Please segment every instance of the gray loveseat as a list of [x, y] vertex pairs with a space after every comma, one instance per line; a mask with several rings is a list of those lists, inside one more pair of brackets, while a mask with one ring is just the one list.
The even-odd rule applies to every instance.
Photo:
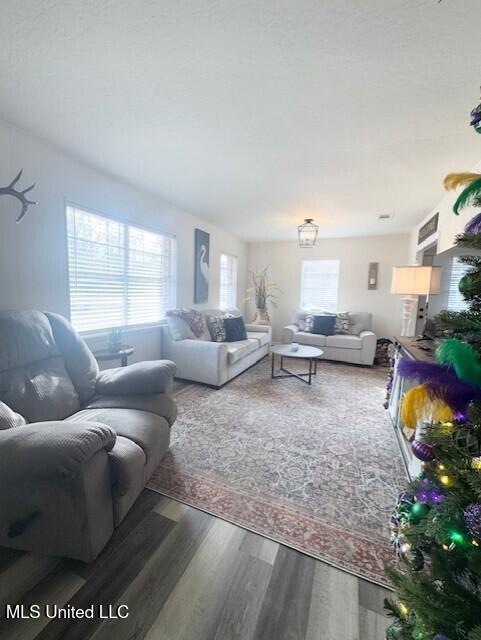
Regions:
[[135, 501], [169, 446], [170, 428], [176, 417], [176, 406], [171, 398], [175, 365], [168, 361], [151, 361], [100, 372], [95, 359], [83, 340], [64, 318], [55, 314], [33, 312], [0, 312], [0, 545], [51, 555], [68, 557], [89, 561], [96, 557]]
[[[187, 323], [183, 319], [169, 317], [167, 325], [163, 327], [162, 342], [162, 352], [164, 356], [176, 363], [177, 377], [185, 380], [203, 383], [218, 388], [250, 367], [268, 354], [272, 340], [272, 330], [270, 326], [250, 324], [245, 324], [247, 339], [235, 342], [213, 342], [207, 328], [201, 337], [196, 338]], [[205, 316], [222, 316], [226, 312], [216, 309], [203, 311]], [[237, 309], [231, 309], [227, 312], [234, 316], [239, 316], [241, 312]]]
[[372, 314], [364, 312], [353, 312], [349, 314], [349, 334], [324, 335], [305, 332], [305, 322], [307, 313], [299, 311], [294, 314], [291, 324], [284, 327], [282, 335], [282, 343], [289, 343], [296, 342], [300, 344], [318, 347], [323, 351], [322, 359], [365, 365], [372, 365], [374, 360], [377, 340], [375, 333], [371, 330], [372, 322]]

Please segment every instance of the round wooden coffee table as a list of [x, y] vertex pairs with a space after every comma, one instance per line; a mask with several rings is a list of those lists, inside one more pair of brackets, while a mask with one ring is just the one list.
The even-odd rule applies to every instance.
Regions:
[[[294, 377], [310, 385], [312, 380], [312, 376], [317, 374], [317, 359], [322, 356], [323, 351], [316, 347], [300, 345], [296, 351], [292, 351], [290, 343], [283, 345], [275, 345], [271, 347], [272, 361], [271, 374], [271, 378], [283, 378]], [[284, 368], [284, 358], [290, 358], [308, 360], [309, 364], [309, 368], [308, 372], [302, 373], [295, 373]], [[275, 365], [275, 355], [280, 356], [280, 371], [285, 373], [274, 375]]]

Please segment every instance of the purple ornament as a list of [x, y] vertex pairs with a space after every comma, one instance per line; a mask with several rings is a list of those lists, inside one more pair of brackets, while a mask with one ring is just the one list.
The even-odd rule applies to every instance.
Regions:
[[444, 634], [437, 634], [434, 639], [435, 640], [451, 640]]
[[431, 461], [435, 459], [433, 448], [432, 446], [422, 441], [422, 440], [417, 439], [412, 442], [411, 448], [414, 455], [420, 460], [426, 462]]
[[472, 503], [466, 507], [464, 513], [464, 517], [466, 525], [470, 532], [477, 537], [481, 538], [481, 503]]

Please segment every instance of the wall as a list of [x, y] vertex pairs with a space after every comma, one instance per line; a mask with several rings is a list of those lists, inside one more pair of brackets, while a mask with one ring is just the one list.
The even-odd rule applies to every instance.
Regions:
[[[208, 308], [218, 306], [220, 253], [224, 251], [235, 255], [239, 258], [238, 300], [242, 302], [245, 292], [246, 244], [228, 233], [154, 197], [143, 193], [76, 160], [49, 144], [0, 120], [0, 185], [5, 186], [23, 168], [24, 174], [18, 186], [24, 188], [33, 182], [38, 183], [31, 197], [38, 201], [38, 205], [31, 208], [21, 225], [14, 224], [21, 205], [15, 200], [7, 197], [0, 198], [0, 309], [43, 309], [69, 316], [69, 301], [65, 220], [65, 204], [67, 200], [134, 224], [141, 224], [156, 231], [172, 233], [177, 237], [177, 306], [193, 306], [194, 258], [194, 228], [199, 227], [210, 233], [210, 287], [208, 304], [196, 306]], [[124, 339], [136, 348], [134, 360], [160, 357], [160, 330], [156, 329], [129, 332]], [[94, 346], [106, 342], [102, 337], [92, 342]]]
[[[299, 307], [301, 275], [301, 264], [303, 259], [340, 259], [340, 272], [338, 302], [338, 310], [368, 311], [373, 314], [373, 328], [379, 337], [396, 335], [400, 331], [402, 307], [400, 297], [389, 294], [393, 266], [406, 264], [408, 257], [409, 235], [398, 235], [363, 237], [318, 240], [315, 249], [300, 249], [297, 242], [249, 243], [248, 248], [248, 269], [259, 270], [269, 265], [270, 280], [283, 288], [277, 309], [272, 309], [271, 315], [275, 339], [279, 340], [283, 326], [289, 323], [293, 313]], [[367, 290], [368, 262], [379, 262], [379, 277], [377, 290], [371, 291]], [[251, 303], [248, 311], [253, 312]]]
[[[448, 192], [433, 209], [413, 230], [410, 235], [410, 247], [409, 251], [410, 263], [413, 264], [417, 262], [419, 258], [419, 252], [428, 245], [436, 241], [438, 242], [437, 252], [442, 253], [453, 248], [456, 235], [462, 232], [467, 222], [477, 213], [479, 213], [479, 208], [467, 207], [461, 211], [459, 215], [455, 215], [452, 208], [455, 201], [462, 190], [462, 187], [453, 192]], [[422, 245], [418, 245], [418, 235], [419, 229], [437, 212], [439, 213], [438, 232], [425, 241]], [[469, 171], [480, 173], [481, 171], [481, 161]], [[459, 172], [465, 169], [460, 167]]]

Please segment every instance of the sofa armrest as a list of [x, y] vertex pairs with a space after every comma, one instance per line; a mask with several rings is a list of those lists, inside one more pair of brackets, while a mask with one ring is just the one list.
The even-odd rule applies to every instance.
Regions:
[[284, 327], [282, 333], [282, 342], [283, 344], [287, 344], [293, 342], [295, 333], [296, 333], [300, 330], [299, 329], [297, 325], [292, 324]]
[[101, 395], [122, 395], [139, 394], [166, 393], [170, 394], [172, 390], [172, 383], [176, 368], [174, 362], [167, 360], [161, 360], [157, 361], [148, 361], [136, 363], [128, 366], [104, 370], [99, 373], [96, 384], [96, 392]]
[[11, 483], [17, 480], [24, 481], [27, 476], [31, 481], [57, 479], [63, 481], [73, 478], [80, 470], [83, 464], [89, 460], [101, 449], [110, 450], [115, 443], [116, 435], [112, 428], [102, 424], [90, 422], [74, 423], [52, 421], [48, 422], [31, 423], [21, 427], [0, 431], [0, 481]]
[[175, 362], [177, 369], [177, 376], [182, 379], [191, 380], [213, 385], [219, 386], [225, 383], [227, 379], [227, 343], [218, 343], [209, 341], [190, 339], [175, 341], [170, 341], [164, 344], [164, 350], [167, 356]]
[[272, 331], [272, 329], [271, 325], [261, 325], [250, 323], [246, 324], [245, 325], [246, 331], [257, 332], [268, 333]]
[[362, 331], [359, 335], [362, 342], [361, 353], [361, 364], [372, 365], [374, 361], [377, 343], [377, 337], [375, 333], [371, 331]]

